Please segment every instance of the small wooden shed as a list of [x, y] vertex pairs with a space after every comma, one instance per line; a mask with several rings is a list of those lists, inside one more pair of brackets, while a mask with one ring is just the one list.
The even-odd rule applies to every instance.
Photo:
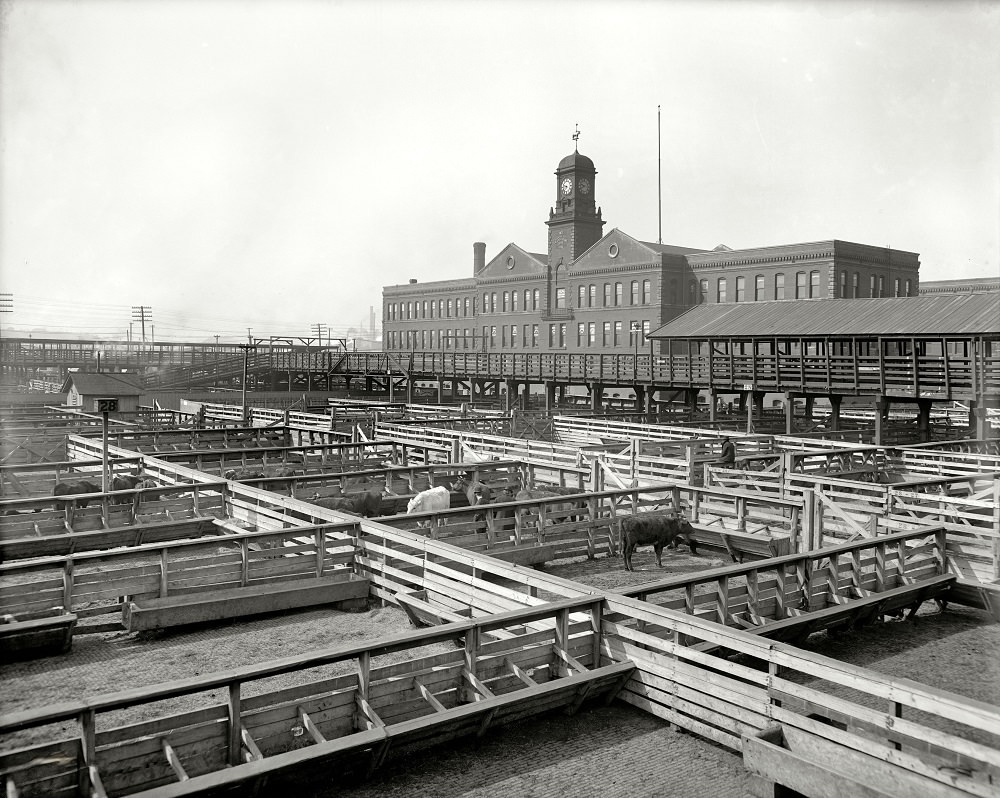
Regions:
[[117, 373], [71, 372], [63, 383], [62, 389], [67, 395], [67, 405], [80, 407], [91, 413], [94, 408], [94, 400], [98, 398], [118, 398], [119, 412], [138, 411], [141, 396], [144, 392], [141, 378], [136, 375]]

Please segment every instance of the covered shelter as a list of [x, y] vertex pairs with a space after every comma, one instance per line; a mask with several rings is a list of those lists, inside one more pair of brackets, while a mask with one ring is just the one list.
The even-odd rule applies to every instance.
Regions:
[[1000, 293], [885, 298], [709, 304], [697, 306], [652, 332], [648, 338], [659, 345], [660, 364], [666, 366], [670, 386], [695, 391], [708, 390], [714, 412], [716, 393], [735, 393], [761, 409], [767, 392], [785, 395], [787, 432], [791, 432], [794, 397], [828, 397], [833, 409], [832, 427], [837, 430], [842, 397], [871, 397], [876, 409], [876, 437], [881, 439], [889, 403], [909, 402], [918, 404], [920, 430], [927, 431], [933, 402], [961, 402], [970, 406], [970, 423], [975, 425], [979, 439], [990, 436], [985, 408], [1000, 406]]
[[86, 410], [93, 410], [95, 398], [118, 398], [119, 412], [137, 411], [139, 407], [139, 400], [144, 391], [142, 379], [136, 375], [116, 373], [71, 372], [64, 381], [61, 391], [67, 394], [67, 405], [78, 406]]

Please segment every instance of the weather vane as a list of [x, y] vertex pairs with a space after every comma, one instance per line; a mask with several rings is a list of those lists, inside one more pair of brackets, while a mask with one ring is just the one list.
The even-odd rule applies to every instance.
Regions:
[[578, 148], [578, 141], [580, 133], [578, 126], [578, 122], [575, 125], [575, 131], [572, 136], [573, 141], [574, 139], [575, 150], [579, 149]]

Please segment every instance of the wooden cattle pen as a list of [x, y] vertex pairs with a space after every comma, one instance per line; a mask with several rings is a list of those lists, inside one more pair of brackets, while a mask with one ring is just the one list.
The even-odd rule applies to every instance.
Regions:
[[[398, 755], [558, 709], [574, 713], [591, 700], [620, 700], [737, 753], [763, 780], [811, 795], [995, 795], [1000, 778], [1000, 708], [811, 653], [795, 645], [819, 630], [850, 630], [934, 599], [992, 608], [998, 580], [1000, 456], [989, 441], [958, 446], [879, 447], [849, 430], [834, 437], [736, 434], [738, 462], [718, 464], [722, 430], [574, 417], [556, 419], [561, 441], [535, 441], [497, 435], [497, 427], [439, 413], [432, 424], [413, 423], [393, 417], [355, 423], [354, 441], [306, 441], [282, 422], [234, 430], [122, 431], [109, 448], [116, 473], [143, 473], [157, 486], [93, 495], [88, 507], [53, 506], [52, 484], [99, 469], [99, 440], [70, 434], [61, 460], [0, 468], [1, 504], [19, 514], [0, 517], [0, 609], [17, 620], [0, 626], [0, 644], [23, 658], [63, 652], [77, 635], [168, 628], [317, 606], [348, 607], [372, 601], [400, 607], [419, 629], [371, 643], [301, 653], [274, 661], [0, 716], [0, 772], [8, 795], [217, 795], [286, 790], [318, 778], [371, 776]], [[622, 518], [650, 513], [690, 518], [697, 543], [733, 563], [610, 591], [556, 576], [536, 566], [618, 556]], [[565, 488], [574, 493], [365, 519], [308, 501], [377, 488], [396, 510], [404, 499], [463, 474], [495, 487]], [[294, 469], [302, 473], [220, 479], [228, 468]]]

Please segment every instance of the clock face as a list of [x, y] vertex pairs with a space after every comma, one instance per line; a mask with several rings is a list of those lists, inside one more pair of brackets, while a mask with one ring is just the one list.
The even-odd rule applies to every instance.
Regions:
[[573, 181], [569, 178], [564, 178], [561, 183], [561, 188], [562, 194], [567, 195], [572, 191]]
[[579, 180], [578, 187], [580, 192], [585, 195], [589, 193], [590, 189], [590, 183], [586, 178]]

